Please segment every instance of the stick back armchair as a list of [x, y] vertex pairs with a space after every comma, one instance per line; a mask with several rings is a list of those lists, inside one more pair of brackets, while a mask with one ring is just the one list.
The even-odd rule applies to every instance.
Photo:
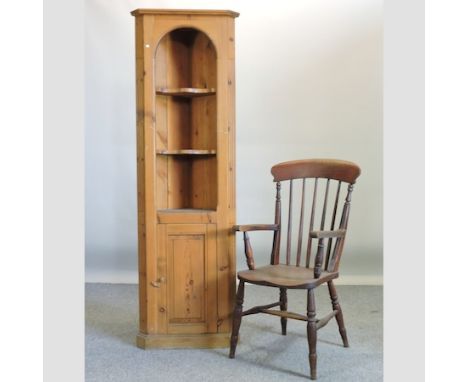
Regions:
[[[287, 318], [305, 321], [307, 325], [307, 334], [309, 350], [310, 377], [315, 380], [317, 376], [316, 368], [317, 360], [316, 348], [317, 340], [317, 330], [323, 327], [335, 316], [344, 347], [349, 347], [342, 311], [333, 281], [340, 276], [338, 272], [348, 225], [353, 187], [361, 169], [355, 164], [347, 161], [324, 159], [310, 159], [280, 163], [272, 167], [271, 171], [276, 185], [275, 219], [274, 224], [258, 225], [240, 225], [233, 227], [237, 231], [243, 233], [248, 270], [238, 272], [239, 283], [233, 317], [230, 351], [230, 357], [234, 359], [242, 317], [253, 314], [262, 313], [279, 316], [283, 335], [287, 333]], [[243, 311], [244, 285], [246, 283], [279, 288], [279, 301]], [[273, 242], [269, 266], [256, 267], [249, 235], [249, 231], [269, 230], [273, 232]], [[327, 282], [333, 312], [317, 320], [314, 289]], [[307, 302], [306, 315], [287, 311], [287, 289], [307, 289]], [[289, 184], [289, 197], [287, 203], [287, 224], [283, 227], [282, 216], [281, 185], [283, 181]], [[294, 224], [295, 215], [298, 215], [298, 224]], [[343, 184], [347, 184], [347, 189], [343, 192]], [[341, 216], [338, 221], [337, 216], [341, 209]], [[293, 187], [299, 185], [298, 193]], [[311, 212], [306, 218], [306, 210]], [[279, 310], [271, 309], [279, 305]]]

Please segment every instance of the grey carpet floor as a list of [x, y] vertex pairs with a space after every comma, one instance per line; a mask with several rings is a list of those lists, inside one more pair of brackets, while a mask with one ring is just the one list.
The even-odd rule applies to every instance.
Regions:
[[[228, 349], [159, 349], [141, 350], [134, 345], [138, 324], [137, 286], [116, 284], [86, 284], [85, 372], [87, 382], [204, 381], [306, 381], [309, 375], [308, 352], [305, 322], [288, 320], [288, 336], [280, 335], [280, 318], [268, 315], [260, 314], [245, 317], [242, 322], [236, 360], [228, 359]], [[318, 332], [318, 380], [323, 382], [330, 381], [383, 381], [382, 345], [383, 341], [382, 300], [382, 287], [364, 286], [338, 286], [337, 288], [343, 310], [351, 348], [343, 348], [335, 319]], [[248, 285], [246, 289], [244, 308], [276, 301], [278, 297], [277, 289]], [[288, 293], [288, 310], [305, 313], [306, 291], [291, 289]], [[331, 307], [327, 287], [320, 287], [316, 292], [318, 317], [328, 314]]]

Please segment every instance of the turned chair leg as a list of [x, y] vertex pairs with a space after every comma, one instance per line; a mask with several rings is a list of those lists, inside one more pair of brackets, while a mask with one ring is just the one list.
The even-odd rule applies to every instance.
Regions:
[[343, 315], [341, 307], [338, 300], [338, 296], [333, 281], [329, 281], [328, 283], [328, 287], [332, 304], [333, 310], [337, 310], [338, 312], [335, 317], [338, 325], [340, 334], [343, 342], [344, 347], [349, 347], [349, 345], [346, 331], [344, 323]]
[[317, 369], [317, 355], [316, 350], [317, 340], [316, 315], [315, 300], [314, 293], [313, 289], [306, 290], [308, 294], [307, 303], [307, 330], [309, 350], [309, 354], [310, 374], [312, 380], [316, 380], [317, 376], [316, 367]]
[[[280, 288], [280, 310], [283, 311], [287, 311], [287, 289], [285, 288]], [[287, 318], [285, 317], [281, 317], [282, 336], [287, 334]]]
[[244, 294], [244, 281], [240, 281], [237, 293], [236, 302], [235, 308], [233, 314], [232, 329], [230, 347], [230, 352], [229, 357], [234, 359], [235, 355], [236, 348], [238, 341], [238, 336], [241, 323]]

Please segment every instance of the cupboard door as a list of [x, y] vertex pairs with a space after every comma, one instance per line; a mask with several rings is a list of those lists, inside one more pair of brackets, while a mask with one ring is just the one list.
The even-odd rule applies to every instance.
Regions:
[[166, 224], [167, 277], [167, 329], [169, 334], [186, 333], [215, 333], [217, 329], [217, 309], [216, 302], [217, 298], [216, 287], [216, 224]]

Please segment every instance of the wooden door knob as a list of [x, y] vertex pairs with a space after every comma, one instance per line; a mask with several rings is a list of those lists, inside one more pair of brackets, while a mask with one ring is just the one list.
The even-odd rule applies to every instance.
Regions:
[[165, 282], [165, 277], [161, 277], [159, 278], [155, 281], [153, 281], [150, 283], [153, 287], [158, 288], [162, 285], [160, 284]]

